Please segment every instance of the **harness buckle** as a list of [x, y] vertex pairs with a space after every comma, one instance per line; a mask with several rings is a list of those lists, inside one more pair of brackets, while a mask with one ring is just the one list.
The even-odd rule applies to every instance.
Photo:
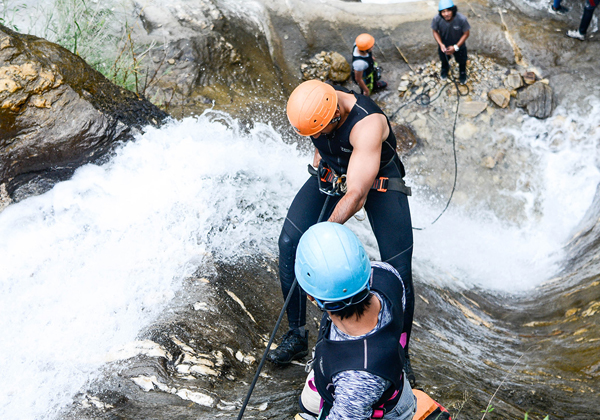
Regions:
[[389, 178], [385, 177], [381, 177], [377, 179], [376, 178], [374, 185], [374, 189], [375, 187], [378, 192], [387, 192], [387, 188], [389, 180]]
[[346, 174], [338, 175], [329, 167], [325, 166], [321, 163], [319, 167], [318, 172], [319, 190], [324, 193], [331, 196], [339, 196], [345, 194], [347, 190], [346, 181]]
[[333, 172], [330, 168], [326, 167], [323, 166], [321, 170], [322, 172], [320, 178], [322, 182], [333, 183], [334, 179], [336, 178], [333, 173]]

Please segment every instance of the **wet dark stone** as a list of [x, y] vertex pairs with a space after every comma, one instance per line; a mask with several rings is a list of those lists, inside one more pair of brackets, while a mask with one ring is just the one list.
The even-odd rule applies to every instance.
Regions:
[[6, 184], [8, 194], [17, 201], [30, 195], [42, 193], [50, 188], [57, 182], [68, 178], [76, 168], [86, 163], [94, 161], [107, 153], [115, 142], [129, 140], [136, 131], [141, 131], [147, 125], [159, 126], [168, 115], [141, 96], [115, 85], [77, 56], [57, 45], [35, 36], [20, 34], [0, 25], [0, 184]]
[[526, 87], [518, 92], [516, 104], [519, 107], [525, 108], [528, 114], [531, 116], [542, 119], [550, 116], [552, 112], [552, 90], [550, 86], [544, 83], [538, 82]]

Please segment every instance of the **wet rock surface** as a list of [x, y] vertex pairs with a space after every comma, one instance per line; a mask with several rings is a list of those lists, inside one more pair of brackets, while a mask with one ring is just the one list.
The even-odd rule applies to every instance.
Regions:
[[[183, 289], [173, 302], [172, 311], [140, 334], [139, 340], [111, 352], [105, 374], [77, 396], [72, 407], [65, 411], [64, 418], [83, 419], [113, 418], [182, 419], [236, 418], [267, 344], [281, 306], [280, 299], [272, 299], [279, 291], [276, 275], [276, 261], [251, 259], [231, 265], [220, 263], [207, 265], [200, 269], [202, 276], [188, 279]], [[295, 363], [283, 368], [265, 364], [246, 411], [245, 418], [287, 418], [296, 410], [297, 400], [306, 375], [301, 363]], [[307, 319], [313, 345], [316, 338], [314, 334], [320, 313], [315, 305], [309, 305]], [[283, 324], [276, 337], [281, 337], [287, 328]]]
[[112, 84], [78, 57], [59, 46], [33, 36], [21, 35], [0, 25], [0, 183], [11, 198], [17, 201], [30, 195], [46, 191], [58, 180], [68, 178], [76, 167], [99, 158], [108, 151], [113, 143], [130, 138], [134, 132], [149, 124], [157, 126], [168, 115], [146, 100]]

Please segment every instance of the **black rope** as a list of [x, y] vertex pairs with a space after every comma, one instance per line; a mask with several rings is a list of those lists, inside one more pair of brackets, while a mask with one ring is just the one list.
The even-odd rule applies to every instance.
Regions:
[[[457, 160], [456, 145], [455, 132], [461, 96], [467, 96], [470, 92], [470, 88], [466, 85], [464, 85], [467, 89], [465, 93], [461, 92], [458, 81], [454, 77], [450, 68], [449, 75], [450, 81], [443, 86], [434, 98], [431, 98], [428, 93], [431, 91], [430, 81], [426, 83], [423, 88], [423, 92], [417, 95], [414, 99], [401, 105], [392, 115], [390, 119], [393, 119], [401, 109], [413, 102], [417, 103], [422, 106], [427, 106], [439, 98], [444, 90], [450, 85], [454, 85], [456, 89], [457, 101], [455, 115], [452, 132], [452, 140], [454, 164], [454, 179], [452, 189], [448, 200], [444, 208], [431, 224], [432, 225], [438, 221], [448, 208], [456, 188], [458, 167]], [[413, 227], [412, 230], [424, 230], [426, 227]], [[444, 54], [446, 61], [449, 65], [448, 57]], [[434, 82], [432, 86], [436, 86]]]
[[[292, 284], [273, 330], [268, 343], [258, 367], [245, 399], [240, 410], [237, 420], [241, 420], [259, 376], [260, 373], [265, 363], [269, 351], [277, 331], [282, 321], [285, 312], [291, 299], [293, 292], [297, 285], [297, 278], [295, 278]], [[327, 195], [326, 199], [318, 219], [317, 223], [321, 222], [323, 218], [331, 196]]]

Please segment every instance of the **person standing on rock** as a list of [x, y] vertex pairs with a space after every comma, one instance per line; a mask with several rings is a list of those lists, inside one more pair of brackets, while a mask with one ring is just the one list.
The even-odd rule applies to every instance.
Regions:
[[318, 415], [320, 419], [339, 420], [343, 419], [364, 420], [374, 418], [401, 420], [412, 420], [417, 407], [417, 400], [403, 371], [403, 351], [400, 341], [405, 305], [405, 294], [403, 282], [398, 272], [389, 264], [370, 261], [360, 241], [351, 230], [337, 223], [325, 222], [312, 226], [301, 237], [296, 255], [295, 274], [301, 287], [323, 312], [311, 370], [300, 399], [300, 404], [304, 414], [297, 415], [295, 419], [314, 419]]
[[302, 136], [310, 136], [315, 148], [311, 176], [297, 194], [290, 207], [279, 238], [279, 274], [284, 298], [293, 293], [286, 313], [290, 327], [278, 347], [268, 353], [268, 360], [277, 364], [287, 364], [308, 354], [308, 333], [305, 329], [306, 319], [306, 294], [298, 287], [290, 290], [294, 280], [294, 264], [297, 246], [302, 234], [319, 221], [328, 221], [343, 224], [364, 207], [377, 241], [382, 260], [392, 265], [400, 274], [406, 290], [407, 301], [401, 338], [406, 356], [407, 377], [414, 382], [414, 378], [408, 357], [408, 349], [414, 309], [414, 299], [411, 264], [413, 245], [412, 226], [408, 201], [410, 190], [403, 182], [405, 171], [396, 151], [396, 139], [386, 115], [369, 97], [355, 93], [339, 86], [334, 87], [318, 80], [302, 82], [291, 94], [287, 104], [287, 116], [295, 131]]
[[581, 41], [585, 40], [587, 30], [592, 20], [595, 8], [597, 7], [600, 0], [586, 0], [586, 4], [584, 8], [583, 13], [578, 30], [571, 30], [567, 31], [567, 36]]
[[368, 96], [375, 91], [385, 89], [388, 84], [384, 81], [380, 80], [382, 70], [378, 67], [372, 52], [375, 41], [374, 37], [367, 33], [363, 33], [356, 38], [352, 53], [352, 66], [351, 75], [352, 79], [361, 89], [362, 94]]
[[468, 57], [467, 52], [466, 41], [470, 33], [470, 24], [465, 16], [457, 12], [457, 8], [454, 4], [452, 0], [441, 0], [439, 3], [439, 14], [434, 17], [431, 24], [434, 38], [438, 45], [438, 52], [441, 62], [441, 67], [440, 78], [443, 80], [447, 79], [450, 67], [449, 60], [453, 55], [459, 66], [459, 82], [462, 84], [466, 83], [467, 78], [466, 65]]

